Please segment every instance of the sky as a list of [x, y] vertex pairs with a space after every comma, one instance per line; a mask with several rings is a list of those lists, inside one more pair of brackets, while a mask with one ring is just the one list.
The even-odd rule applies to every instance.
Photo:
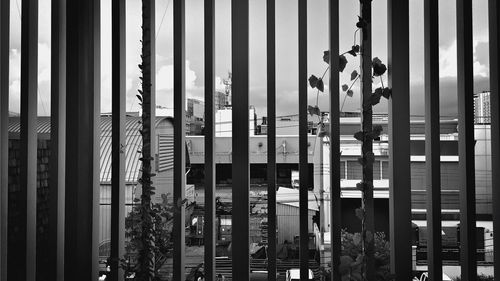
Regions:
[[[298, 110], [298, 71], [297, 0], [276, 0], [276, 47], [277, 115], [296, 114]], [[456, 43], [455, 0], [439, 0], [440, 62], [440, 91], [441, 115], [454, 117], [457, 113], [456, 75]], [[173, 108], [173, 49], [172, 0], [156, 0], [156, 7], [156, 82], [156, 95], [157, 105], [167, 108]], [[250, 70], [249, 78], [250, 104], [255, 105], [259, 117], [266, 115], [266, 41], [265, 0], [250, 0]], [[203, 0], [186, 0], [186, 96], [203, 100], [204, 86], [203, 5]], [[424, 98], [423, 0], [410, 0], [410, 106], [412, 115], [422, 115]], [[127, 46], [126, 65], [127, 83], [127, 111], [139, 111], [135, 95], [140, 86], [139, 79], [141, 24], [141, 0], [127, 0]], [[310, 0], [308, 6], [308, 74], [320, 76], [328, 66], [322, 61], [323, 51], [328, 49], [328, 29], [327, 0]], [[39, 115], [50, 115], [50, 0], [39, 0], [39, 51], [38, 74], [39, 89], [38, 110]], [[474, 0], [473, 11], [475, 93], [489, 89], [487, 0]], [[216, 88], [223, 89], [221, 81], [231, 69], [230, 0], [216, 0]], [[102, 49], [101, 68], [101, 112], [111, 112], [111, 0], [101, 0], [101, 45]], [[10, 111], [19, 112], [20, 104], [19, 92], [20, 80], [20, 16], [21, 0], [11, 0], [10, 73]], [[387, 0], [374, 0], [372, 13], [373, 55], [387, 63]], [[353, 44], [355, 27], [359, 13], [359, 0], [341, 0], [340, 5], [340, 52], [349, 50]], [[348, 57], [348, 65], [340, 77], [340, 84], [349, 84], [351, 71], [359, 68], [359, 58]], [[354, 86], [354, 97], [346, 99], [343, 111], [358, 111], [360, 106], [359, 83]], [[325, 80], [325, 93], [320, 93], [318, 102], [321, 110], [327, 111], [328, 97], [328, 84]], [[316, 91], [310, 87], [308, 95], [310, 105], [316, 105]], [[375, 112], [387, 112], [387, 103], [383, 98], [381, 103], [375, 107]], [[387, 85], [387, 74], [383, 81]], [[376, 81], [374, 88], [380, 85]], [[341, 102], [345, 96], [341, 93]]]

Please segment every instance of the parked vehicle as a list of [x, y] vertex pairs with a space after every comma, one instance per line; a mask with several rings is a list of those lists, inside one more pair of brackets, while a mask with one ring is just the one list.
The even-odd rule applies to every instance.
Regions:
[[[253, 281], [267, 281], [268, 279], [268, 271], [264, 271], [266, 270], [262, 271], [251, 271], [250, 274], [250, 280]], [[276, 274], [276, 278], [278, 278], [278, 276], [280, 275]]]
[[[286, 281], [299, 281], [300, 279], [300, 269], [290, 269], [286, 271]], [[314, 280], [314, 276], [312, 270], [309, 269], [308, 276], [308, 280]]]
[[[428, 272], [423, 272], [421, 276], [417, 280], [417, 277], [414, 278], [413, 281], [429, 281]], [[442, 280], [445, 281], [450, 281], [452, 280], [449, 276], [444, 273], [443, 272]]]

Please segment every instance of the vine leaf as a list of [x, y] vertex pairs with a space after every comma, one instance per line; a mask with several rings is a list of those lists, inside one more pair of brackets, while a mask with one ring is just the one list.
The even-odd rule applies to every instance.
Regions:
[[330, 54], [329, 50], [325, 51], [324, 50], [323, 61], [328, 64], [330, 63]]
[[346, 52], [348, 53], [354, 57], [358, 56], [357, 55], [357, 54], [354, 50], [350, 50]]
[[352, 74], [351, 72], [351, 78], [350, 76], [351, 80], [351, 81], [355, 79], [356, 79], [359, 74], [358, 74], [357, 70], [353, 70]]
[[[360, 233], [355, 233], [353, 236], [353, 244], [357, 246], [360, 245], [361, 241], [361, 237]], [[356, 262], [354, 262], [350, 264], [352, 265], [350, 266], [355, 266], [356, 264]]]
[[138, 94], [136, 96], [141, 103], [143, 102], [142, 96]]
[[357, 53], [361, 52], [360, 51], [360, 45], [353, 45], [351, 49], [353, 51]]
[[347, 92], [347, 95], [350, 97], [352, 97], [354, 93], [353, 94], [353, 90], [349, 89]]
[[363, 131], [359, 131], [354, 134], [354, 138], [359, 141], [363, 141], [364, 139], [364, 133]]
[[345, 68], [348, 62], [346, 57], [344, 55], [340, 55], [339, 58], [339, 71], [342, 72]]
[[372, 138], [374, 139], [378, 138], [383, 130], [382, 126], [380, 125], [375, 125], [374, 127], [373, 125], [372, 134]]
[[310, 106], [309, 104], [308, 109], [308, 113], [311, 115], [318, 115], [318, 117], [321, 113], [320, 110], [318, 106]]
[[361, 220], [363, 220], [365, 217], [365, 213], [363, 209], [361, 208], [357, 208], [356, 207], [355, 212], [356, 217], [360, 219]]
[[311, 75], [309, 79], [308, 78], [311, 87], [314, 88], [316, 87], [318, 82], [320, 79], [314, 75]]
[[372, 61], [373, 73], [374, 76], [380, 76], [384, 74], [386, 72], [387, 68], [378, 57], [374, 57]]
[[367, 23], [362, 17], [358, 16], [358, 22], [356, 23], [356, 27], [361, 28], [366, 28], [367, 24]]
[[380, 87], [374, 90], [376, 91], [373, 94], [372, 92], [370, 103], [371, 101], [371, 105], [375, 105], [379, 103], [382, 95], [383, 90]]
[[316, 87], [319, 91], [324, 92], [324, 83], [322, 79], [320, 77], [316, 84]]
[[343, 84], [342, 87], [342, 91], [344, 91], [344, 92], [348, 90], [349, 86], [347, 84]]
[[364, 191], [366, 186], [367, 185], [363, 182], [360, 182], [356, 184], [356, 188], [361, 191]]
[[390, 97], [392, 93], [392, 89], [391, 89], [387, 87], [385, 88], [384, 88], [382, 92], [382, 96], [387, 99], [389, 99], [389, 97]]

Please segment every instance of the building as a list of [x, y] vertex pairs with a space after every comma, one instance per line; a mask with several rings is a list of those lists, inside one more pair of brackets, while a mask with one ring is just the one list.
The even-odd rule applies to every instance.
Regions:
[[[232, 135], [232, 111], [231, 107], [226, 107], [216, 111], [215, 116], [215, 135], [218, 137], [224, 137]], [[249, 125], [250, 135], [256, 135], [257, 125], [257, 117], [254, 105], [249, 107]]]
[[474, 103], [475, 123], [478, 124], [490, 124], [491, 122], [491, 118], [490, 97], [490, 91], [484, 91], [474, 95]]
[[[109, 256], [111, 205], [111, 115], [102, 115], [101, 119], [100, 156], [100, 180], [99, 253], [101, 257]], [[157, 117], [155, 123], [156, 141], [153, 150], [155, 155], [154, 172], [158, 175], [153, 179], [157, 191], [153, 202], [162, 202], [162, 194], [171, 194], [173, 181], [172, 171], [173, 167], [173, 129], [172, 118]], [[128, 114], [125, 124], [126, 143], [124, 149], [126, 157], [125, 162], [125, 176], [126, 214], [131, 210], [135, 198], [140, 197], [140, 187], [138, 180], [141, 174], [141, 164], [139, 160], [142, 141], [139, 131], [141, 126], [139, 122], [141, 118], [135, 114]], [[38, 117], [38, 182], [37, 187], [39, 196], [38, 201], [38, 214], [41, 218], [48, 210], [47, 201], [49, 189], [48, 179], [50, 148], [50, 117]], [[11, 117], [9, 121], [9, 158], [9, 170], [11, 178], [9, 185], [9, 205], [15, 206], [19, 203], [16, 195], [19, 163], [16, 159], [18, 155], [19, 145], [20, 117]], [[15, 212], [11, 212], [12, 216], [9, 219], [9, 238], [12, 243], [16, 238], [16, 220]], [[44, 221], [40, 220], [38, 224], [41, 229], [45, 228]], [[42, 234], [41, 241], [46, 238]]]

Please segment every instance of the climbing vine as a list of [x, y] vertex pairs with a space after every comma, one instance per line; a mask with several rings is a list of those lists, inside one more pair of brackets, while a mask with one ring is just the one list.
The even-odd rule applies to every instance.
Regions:
[[[364, 79], [371, 79], [372, 84], [379, 81], [381, 85], [372, 92], [366, 93], [367, 89], [362, 89], [360, 94], [362, 101], [362, 130], [354, 134], [354, 138], [362, 144], [362, 155], [358, 159], [359, 164], [363, 167], [363, 179], [355, 187], [362, 192], [361, 206], [355, 210], [355, 215], [361, 222], [361, 233], [358, 238], [352, 241], [361, 249], [356, 258], [341, 256], [342, 280], [353, 280], [357, 281], [368, 280], [389, 280], [394, 278], [386, 274], [381, 279], [375, 268], [374, 233], [366, 228], [366, 215], [374, 213], [373, 204], [367, 204], [366, 199], [369, 192], [373, 193], [373, 167], [374, 158], [372, 141], [379, 138], [383, 127], [379, 125], [372, 126], [373, 107], [379, 103], [382, 97], [388, 99], [391, 95], [391, 89], [385, 86], [383, 77], [387, 70], [386, 65], [377, 57], [371, 59], [370, 55], [363, 54], [363, 46], [366, 35], [365, 29], [371, 19], [359, 17], [354, 34], [354, 42], [351, 49], [339, 55], [339, 71], [343, 73], [348, 63], [347, 57], [360, 58], [360, 71], [354, 69], [350, 76], [350, 81], [342, 85], [341, 89], [344, 96], [340, 111], [342, 112], [347, 97], [353, 98], [354, 94], [353, 86], [357, 83], [362, 83]], [[330, 54], [328, 50], [323, 53], [323, 61], [328, 65], [321, 76], [312, 75], [308, 78], [310, 86], [316, 90], [316, 104], [308, 106], [309, 115], [318, 116], [319, 137], [330, 138], [329, 134], [325, 127], [324, 120], [318, 105], [320, 93], [324, 93], [324, 77], [330, 69]], [[371, 60], [371, 75], [363, 74], [363, 60]], [[357, 38], [361, 35], [360, 44], [357, 44]]]

